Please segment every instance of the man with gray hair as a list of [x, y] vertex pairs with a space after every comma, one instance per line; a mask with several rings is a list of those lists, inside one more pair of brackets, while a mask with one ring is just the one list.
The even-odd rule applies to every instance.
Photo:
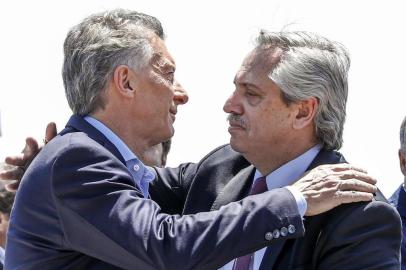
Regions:
[[[262, 31], [258, 37], [256, 47], [245, 59], [234, 79], [235, 90], [224, 105], [224, 111], [229, 114], [230, 145], [220, 147], [209, 154], [199, 164], [186, 164], [172, 171], [158, 170], [161, 179], [165, 179], [166, 185], [161, 181], [152, 182], [151, 195], [161, 205], [166, 201], [164, 211], [178, 210], [183, 214], [191, 214], [201, 211], [215, 210], [232, 201], [240, 200], [246, 196], [291, 185], [306, 171], [322, 164], [345, 163], [344, 157], [336, 151], [341, 147], [348, 89], [347, 77], [350, 61], [347, 51], [341, 44], [309, 32], [268, 32]], [[395, 209], [387, 203], [381, 193], [377, 191], [376, 200], [369, 203], [357, 203], [342, 205], [322, 214], [306, 217], [304, 221], [306, 232], [304, 238], [286, 239], [290, 231], [289, 227], [278, 228], [268, 235], [268, 239], [277, 240], [268, 247], [230, 261], [221, 270], [296, 269], [399, 269], [400, 259], [399, 254], [401, 235], [400, 219]], [[336, 186], [332, 183], [331, 187], [346, 190], [345, 185]], [[181, 186], [177, 189], [168, 189], [168, 186]]]
[[[302, 216], [318, 214], [346, 202], [371, 200], [375, 182], [361, 170], [352, 169], [349, 165], [328, 166], [317, 169], [304, 176], [295, 187], [283, 188], [248, 197], [238, 202], [232, 202], [215, 211], [182, 216], [165, 214], [159, 206], [149, 198], [153, 191], [149, 189], [150, 182], [159, 182], [154, 171], [144, 165], [139, 158], [152, 146], [169, 139], [174, 133], [173, 124], [178, 106], [187, 102], [187, 93], [175, 83], [175, 64], [164, 43], [164, 34], [160, 23], [155, 17], [132, 11], [116, 10], [90, 16], [69, 31], [64, 44], [63, 78], [67, 99], [73, 113], [64, 130], [48, 143], [32, 162], [21, 182], [12, 213], [6, 249], [6, 269], [17, 269], [215, 269], [230, 259], [266, 246], [277, 238], [271, 232], [280, 230], [285, 239], [302, 236], [304, 232]], [[172, 203], [171, 197], [160, 206]], [[171, 191], [181, 190], [174, 186]], [[161, 187], [165, 183], [156, 183]]]
[[402, 235], [401, 258], [402, 258], [401, 265], [401, 269], [406, 270], [406, 189], [405, 191], [406, 185], [406, 116], [402, 122], [400, 129], [400, 148], [398, 154], [400, 166], [401, 171], [404, 176], [404, 179], [402, 184], [394, 193], [389, 199], [389, 202], [396, 208], [400, 215], [402, 220]]

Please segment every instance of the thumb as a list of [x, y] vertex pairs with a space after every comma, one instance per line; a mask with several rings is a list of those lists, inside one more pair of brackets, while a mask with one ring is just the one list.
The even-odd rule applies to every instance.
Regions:
[[55, 123], [53, 122], [49, 122], [46, 128], [45, 137], [45, 143], [46, 143], [53, 139], [57, 134], [57, 128]]

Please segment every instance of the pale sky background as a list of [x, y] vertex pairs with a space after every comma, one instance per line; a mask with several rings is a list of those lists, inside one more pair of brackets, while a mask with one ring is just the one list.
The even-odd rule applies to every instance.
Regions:
[[61, 76], [62, 47], [67, 31], [89, 14], [114, 8], [128, 8], [155, 16], [162, 21], [167, 37], [167, 46], [177, 62], [177, 78], [189, 92], [190, 100], [188, 104], [180, 108], [175, 125], [176, 130], [168, 164], [174, 166], [182, 162], [197, 161], [215, 147], [228, 142], [226, 116], [222, 109], [223, 103], [233, 90], [233, 77], [246, 53], [252, 48], [252, 41], [260, 29], [280, 30], [289, 25], [288, 29], [313, 31], [344, 44], [350, 52], [352, 60], [349, 83], [349, 99], [347, 105], [347, 119], [344, 132], [344, 147], [340, 150], [352, 164], [365, 168], [379, 180], [378, 185], [388, 197], [402, 181], [397, 156], [399, 145], [399, 126], [406, 113], [406, 94], [404, 86], [406, 55], [406, 19], [403, 1], [388, 0], [384, 1], [273, 0], [227, 1], [155, 1], [151, 0], [111, 1], [77, 1], [20, 1], [1, 1], [0, 32], [0, 72], [1, 76], [0, 105], [2, 133], [0, 140], [0, 158], [21, 151], [26, 136], [30, 135], [42, 140], [46, 122], [55, 121], [61, 130], [71, 114], [65, 98]]

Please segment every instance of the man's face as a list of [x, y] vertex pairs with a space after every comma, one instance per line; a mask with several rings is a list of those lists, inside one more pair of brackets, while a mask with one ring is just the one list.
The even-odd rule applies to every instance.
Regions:
[[223, 108], [226, 113], [229, 113], [229, 133], [231, 134], [230, 143], [233, 149], [243, 154], [246, 158], [252, 162], [257, 156], [261, 156], [270, 151], [280, 154], [278, 151], [287, 145], [291, 143], [288, 138], [292, 131], [292, 122], [294, 115], [292, 112], [292, 107], [285, 104], [281, 97], [281, 90], [268, 76], [274, 66], [279, 60], [281, 55], [281, 51], [277, 49], [272, 51], [256, 48], [247, 56], [236, 75], [234, 82], [235, 86], [235, 90], [226, 102]]
[[135, 86], [136, 91], [138, 91], [134, 107], [136, 119], [132, 121], [141, 121], [144, 123], [142, 132], [151, 139], [150, 145], [157, 144], [172, 137], [174, 133], [173, 123], [177, 112], [177, 106], [187, 103], [188, 98], [187, 94], [180, 84], [175, 79], [174, 73], [176, 68], [174, 60], [167, 50], [163, 41], [156, 36], [152, 38], [151, 45], [154, 53], [150, 61], [145, 68], [140, 71], [134, 71], [137, 73], [132, 82]]
[[401, 150], [400, 148], [398, 152], [400, 167], [401, 171], [404, 176], [406, 182], [406, 151], [401, 148]]

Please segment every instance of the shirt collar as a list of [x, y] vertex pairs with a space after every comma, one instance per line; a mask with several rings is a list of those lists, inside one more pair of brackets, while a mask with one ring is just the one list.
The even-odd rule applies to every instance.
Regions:
[[84, 119], [90, 124], [104, 135], [118, 150], [126, 162], [133, 159], [138, 159], [136, 156], [128, 147], [114, 132], [101, 122], [98, 120], [90, 116], [85, 116]]
[[90, 116], [85, 116], [84, 119], [91, 125], [102, 133], [118, 150], [124, 159], [126, 164], [125, 164], [132, 176], [135, 183], [139, 187], [145, 198], [149, 198], [149, 183], [155, 179], [155, 174], [152, 168], [145, 166], [128, 147], [114, 132], [101, 122], [94, 118]]
[[[303, 174], [317, 155], [321, 149], [321, 145], [317, 144], [311, 148], [307, 151], [296, 158], [286, 163], [266, 176], [266, 179], [268, 190], [284, 187], [293, 184]], [[254, 181], [263, 175], [258, 170], [257, 169], [255, 172]]]

